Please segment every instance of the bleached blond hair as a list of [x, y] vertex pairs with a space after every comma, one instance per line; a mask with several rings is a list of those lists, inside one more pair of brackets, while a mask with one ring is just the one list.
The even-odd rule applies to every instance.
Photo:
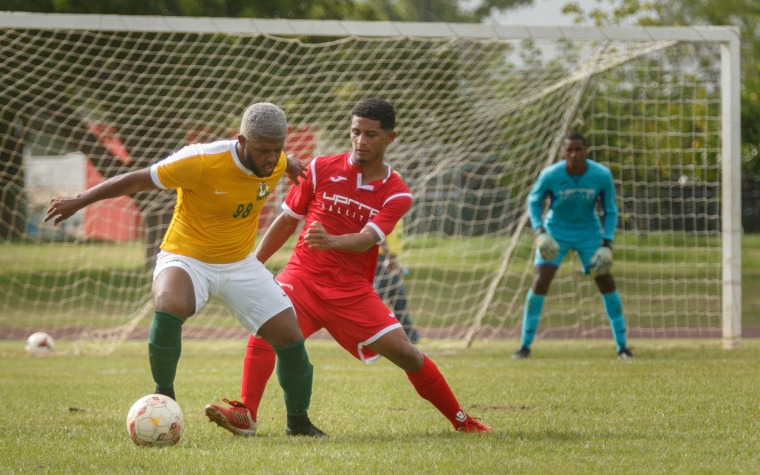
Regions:
[[287, 134], [287, 122], [285, 114], [278, 106], [268, 102], [261, 102], [253, 104], [247, 108], [243, 115], [240, 128], [240, 132], [248, 141], [260, 139], [284, 139]]

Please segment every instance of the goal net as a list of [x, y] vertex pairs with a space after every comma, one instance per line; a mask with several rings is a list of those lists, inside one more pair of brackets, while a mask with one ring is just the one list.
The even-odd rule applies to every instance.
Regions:
[[[466, 341], [519, 336], [524, 298], [532, 278], [532, 237], [525, 210], [526, 197], [541, 168], [558, 160], [561, 137], [573, 130], [585, 134], [592, 159], [609, 166], [614, 175], [620, 212], [613, 269], [622, 297], [630, 338], [721, 338], [733, 345], [740, 338], [740, 299], [738, 199], [731, 185], [738, 177], [737, 39], [732, 30], [717, 28], [679, 28], [503, 27], [469, 24], [380, 23], [17, 14], [0, 15], [0, 169], [2, 212], [0, 219], [0, 339], [22, 339], [39, 329], [76, 342], [75, 351], [109, 351], [126, 338], [145, 338], [152, 314], [150, 285], [154, 257], [174, 206], [174, 192], [153, 192], [97, 203], [56, 227], [41, 222], [51, 196], [76, 193], [107, 178], [154, 163], [187, 143], [233, 137], [245, 106], [257, 101], [272, 101], [286, 110], [291, 128], [286, 149], [303, 159], [350, 150], [348, 127], [352, 106], [364, 97], [382, 97], [396, 105], [398, 138], [388, 150], [388, 161], [408, 181], [416, 200], [404, 220], [402, 261], [411, 317], [424, 337]], [[569, 255], [558, 273], [545, 304], [538, 337], [610, 339], [608, 323], [593, 280], [581, 274], [577, 257]], [[185, 323], [184, 338], [242, 338], [246, 334], [217, 301]], [[262, 228], [275, 216], [289, 185], [283, 181], [262, 215]], [[293, 245], [288, 245], [267, 264], [275, 273], [283, 266]]]

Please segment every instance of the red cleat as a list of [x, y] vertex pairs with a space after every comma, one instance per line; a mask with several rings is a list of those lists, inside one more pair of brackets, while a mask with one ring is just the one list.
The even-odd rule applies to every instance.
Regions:
[[457, 415], [457, 420], [455, 426], [455, 430], [459, 432], [475, 433], [492, 432], [492, 428], [482, 423], [477, 419], [468, 415], [461, 410]]
[[210, 404], [205, 407], [206, 414], [210, 421], [231, 432], [236, 435], [248, 437], [256, 435], [257, 426], [257, 422], [253, 421], [249, 410], [240, 402], [223, 399], [223, 401], [233, 407], [229, 408], [214, 404]]

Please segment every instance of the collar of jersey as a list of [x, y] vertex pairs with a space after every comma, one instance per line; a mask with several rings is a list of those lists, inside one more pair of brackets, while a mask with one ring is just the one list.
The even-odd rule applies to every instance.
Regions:
[[[348, 159], [347, 165], [352, 168], [356, 170], [357, 178], [357, 184], [356, 182], [357, 189], [360, 189], [370, 191], [374, 191], [374, 185], [363, 184], [363, 175], [360, 168], [356, 166], [353, 162], [353, 156], [354, 156], [353, 152], [349, 154]], [[387, 175], [382, 181], [383, 185], [388, 180], [392, 171], [390, 165], [385, 164], [387, 171]]]

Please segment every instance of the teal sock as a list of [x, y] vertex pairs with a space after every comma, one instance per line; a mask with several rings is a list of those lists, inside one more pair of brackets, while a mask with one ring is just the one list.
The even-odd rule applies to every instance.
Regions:
[[156, 310], [151, 324], [149, 336], [149, 358], [152, 375], [157, 387], [162, 394], [173, 393], [173, 388], [176, 371], [181, 352], [181, 337], [183, 321], [178, 317], [164, 311]]
[[602, 294], [604, 307], [609, 319], [612, 331], [617, 347], [617, 351], [627, 347], [626, 332], [626, 325], [622, 310], [622, 303], [618, 290], [613, 290], [615, 291], [606, 294]]
[[529, 349], [531, 345], [538, 327], [545, 296], [534, 294], [533, 290], [529, 288], [524, 305], [522, 332], [521, 335], [521, 346]]
[[313, 373], [313, 367], [309, 360], [304, 344], [305, 340], [301, 340], [288, 346], [273, 347], [277, 357], [276, 371], [280, 385], [283, 389], [286, 408], [288, 416], [307, 416], [312, 391]]

